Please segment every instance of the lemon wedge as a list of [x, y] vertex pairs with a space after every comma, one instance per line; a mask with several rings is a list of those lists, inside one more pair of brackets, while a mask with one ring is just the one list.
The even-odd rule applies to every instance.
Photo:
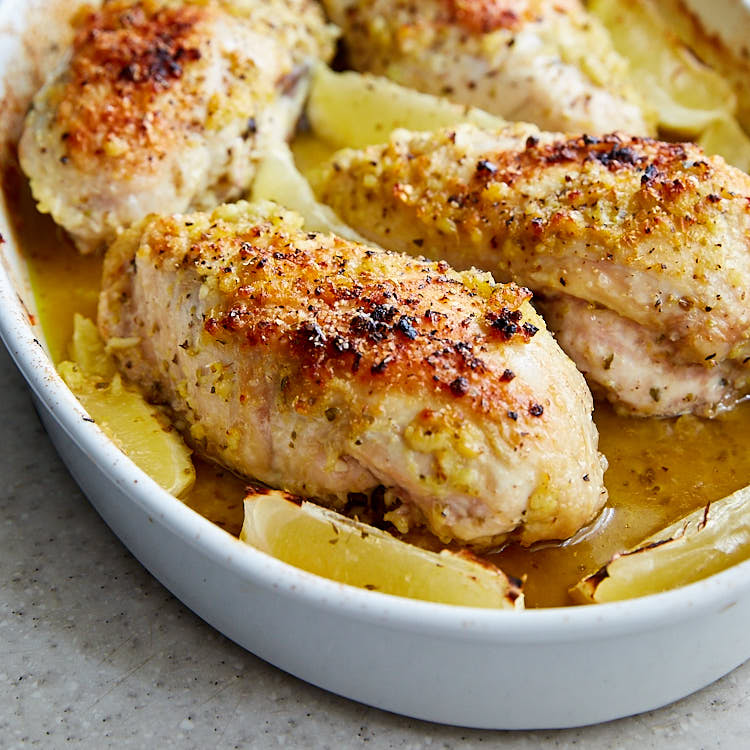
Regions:
[[716, 118], [731, 117], [736, 110], [736, 98], [730, 86], [718, 73], [699, 61], [672, 31], [652, 0], [592, 0], [588, 8], [607, 28], [617, 51], [629, 61], [634, 85], [638, 87], [643, 100], [655, 108], [661, 128], [683, 137], [698, 137]]
[[443, 98], [415, 91], [382, 77], [348, 71], [338, 74], [321, 63], [315, 67], [306, 112], [313, 134], [338, 148], [348, 147], [357, 148], [386, 142], [391, 132], [398, 127], [419, 131], [430, 131], [466, 122], [491, 130], [503, 127], [507, 121], [479, 109], [455, 104]]
[[362, 237], [338, 218], [331, 208], [317, 201], [310, 185], [304, 176], [298, 171], [292, 151], [286, 142], [274, 145], [264, 156], [259, 165], [253, 184], [251, 196], [253, 201], [270, 200], [297, 212], [303, 217], [305, 228], [312, 231], [331, 232], [351, 240], [364, 242]]
[[581, 580], [569, 593], [578, 603], [600, 603], [632, 598], [665, 591], [700, 580], [750, 558], [750, 487], [746, 487], [726, 497], [688, 515], [646, 539], [629, 551], [615, 555], [610, 562], [597, 572]]
[[734, 117], [724, 117], [714, 121], [704, 130], [697, 142], [709, 155], [720, 154], [729, 163], [746, 172], [750, 171], [750, 139]]
[[518, 584], [492, 565], [482, 563], [466, 553], [430, 552], [401, 541], [383, 531], [280, 491], [256, 489], [245, 497], [245, 514], [241, 540], [287, 563], [324, 577], [350, 585], [404, 597], [448, 604], [488, 608], [523, 609], [523, 597]]
[[195, 482], [195, 471], [190, 457], [191, 453], [178, 433], [169, 423], [158, 407], [149, 404], [137, 390], [123, 383], [116, 369], [113, 358], [108, 354], [95, 326], [91, 320], [77, 315], [74, 322], [74, 333], [69, 349], [74, 361], [63, 361], [58, 366], [59, 374], [96, 423], [133, 462], [167, 491], [176, 496], [184, 494]]
[[92, 320], [76, 313], [74, 317], [73, 335], [68, 348], [70, 359], [77, 364], [82, 372], [88, 375], [97, 377], [104, 380], [111, 380], [118, 371], [113, 358], [107, 354], [106, 349], [95, 324]]

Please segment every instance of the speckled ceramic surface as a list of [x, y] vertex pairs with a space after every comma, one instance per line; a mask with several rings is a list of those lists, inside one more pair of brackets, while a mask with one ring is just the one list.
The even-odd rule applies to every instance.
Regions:
[[[269, 662], [312, 683], [361, 702], [411, 716], [458, 725], [492, 728], [564, 727], [603, 721], [661, 706], [706, 685], [750, 657], [750, 561], [710, 579], [673, 592], [612, 605], [514, 613], [459, 608], [411, 601], [342, 586], [294, 569], [243, 545], [166, 494], [119, 452], [85, 416], [52, 367], [28, 315], [32, 303], [6, 217], [0, 213], [0, 230], [8, 241], [1, 247], [7, 272], [0, 274], [0, 333], [33, 392], [42, 419], [64, 462], [99, 513], [135, 556], [184, 603], [228, 637]], [[12, 80], [18, 97], [35, 80], [9, 68], [9, 59], [22, 62], [30, 47], [17, 44], [24, 24], [37, 18], [51, 2], [3, 0], [0, 6], [0, 55], [6, 80]]]

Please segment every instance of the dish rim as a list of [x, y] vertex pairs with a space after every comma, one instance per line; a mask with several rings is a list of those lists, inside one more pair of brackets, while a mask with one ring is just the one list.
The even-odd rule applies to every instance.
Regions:
[[[11, 230], [3, 239], [0, 278], [0, 336], [32, 391], [46, 406], [71, 440], [137, 504], [189, 545], [199, 546], [213, 561], [233, 568], [240, 576], [268, 588], [280, 590], [311, 605], [356, 619], [381, 618], [384, 624], [468, 639], [494, 641], [512, 638], [514, 642], [536, 642], [573, 640], [596, 629], [599, 637], [665, 626], [717, 608], [730, 607], [735, 599], [750, 591], [750, 559], [693, 584], [668, 591], [620, 602], [512, 611], [467, 607], [414, 600], [350, 586], [301, 570], [243, 543], [165, 491], [124, 455], [96, 424], [85, 420], [88, 414], [62, 380], [31, 325], [29, 314], [9, 270], [9, 251], [14, 252], [21, 263], [26, 263]], [[3, 195], [2, 212], [7, 219], [7, 204]]]

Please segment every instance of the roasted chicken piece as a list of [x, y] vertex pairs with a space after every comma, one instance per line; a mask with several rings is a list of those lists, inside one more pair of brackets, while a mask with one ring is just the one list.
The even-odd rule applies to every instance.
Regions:
[[36, 95], [19, 146], [19, 158], [41, 212], [48, 213], [69, 232], [83, 253], [112, 241], [118, 232], [153, 211], [173, 212], [195, 207], [212, 207], [223, 200], [239, 197], [250, 184], [258, 158], [272, 139], [284, 139], [294, 127], [305, 95], [305, 72], [314, 59], [332, 57], [334, 36], [315, 0], [225, 0], [177, 2], [173, 0], [110, 0], [81, 18], [69, 60]]
[[477, 267], [492, 271], [501, 282], [516, 281], [533, 289], [541, 311], [562, 346], [588, 378], [620, 410], [642, 415], [712, 414], [750, 392], [750, 178], [718, 157], [708, 157], [693, 144], [673, 144], [623, 135], [566, 137], [517, 126], [493, 134], [463, 126], [434, 134], [397, 131], [386, 145], [338, 153], [320, 177], [318, 193], [352, 228], [384, 247], [444, 258], [458, 268]]
[[304, 232], [301, 219], [270, 204], [239, 203], [207, 213], [151, 217], [124, 233], [106, 254], [98, 325], [125, 374], [145, 389], [151, 398], [169, 405], [196, 449], [241, 474], [341, 509], [353, 493], [361, 493], [390, 509], [387, 518], [403, 529], [425, 523], [437, 536], [484, 548], [498, 544], [511, 535], [524, 543], [569, 536], [593, 517], [606, 499], [590, 392], [572, 362], [563, 354], [528, 301], [530, 292], [514, 285], [498, 285], [488, 273], [454, 271], [444, 262], [426, 262], [327, 235]]
[[628, 80], [627, 62], [616, 52], [604, 27], [583, 8], [579, 0], [370, 0], [322, 0], [331, 18], [342, 28], [349, 59], [356, 70], [385, 75], [402, 84], [432, 94], [443, 95], [459, 103], [479, 107], [510, 120], [530, 121], [548, 130], [601, 133], [618, 129], [643, 135], [652, 134], [655, 120], [645, 112]]

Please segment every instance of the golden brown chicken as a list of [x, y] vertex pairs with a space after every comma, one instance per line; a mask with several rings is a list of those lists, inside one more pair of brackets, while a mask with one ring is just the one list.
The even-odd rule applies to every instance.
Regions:
[[163, 0], [108, 0], [100, 11], [83, 14], [69, 59], [35, 97], [19, 147], [20, 162], [29, 179], [39, 210], [50, 215], [70, 233], [81, 251], [88, 252], [113, 239], [119, 231], [153, 211], [180, 211], [191, 207], [211, 207], [224, 200], [239, 197], [250, 185], [258, 158], [272, 140], [286, 138], [295, 125], [305, 94], [306, 70], [315, 58], [329, 59], [333, 52], [333, 33], [314, 0], [215, 0], [211, 2]]
[[99, 326], [125, 373], [158, 401], [168, 404], [198, 450], [241, 474], [340, 508], [352, 493], [379, 494], [397, 527], [425, 524], [440, 537], [483, 547], [496, 545], [511, 534], [525, 543], [569, 536], [594, 516], [606, 499], [590, 392], [572, 362], [562, 353], [531, 306], [527, 289], [496, 284], [488, 273], [454, 271], [444, 262], [420, 261], [327, 235], [304, 232], [300, 218], [269, 204], [240, 203], [207, 213], [152, 217], [123, 234], [106, 254]]
[[342, 29], [350, 62], [356, 70], [385, 75], [406, 86], [486, 110], [510, 120], [528, 121], [550, 130], [599, 133], [618, 129], [643, 135], [651, 134], [654, 125], [628, 82], [627, 62], [616, 53], [606, 31], [577, 0], [362, 0], [322, 0], [330, 16]]
[[750, 392], [750, 178], [718, 157], [708, 157], [693, 144], [672, 144], [621, 135], [570, 138], [516, 126], [495, 134], [464, 126], [430, 135], [396, 131], [389, 144], [339, 153], [319, 180], [318, 193], [354, 230], [386, 247], [445, 259], [460, 269], [474, 266], [492, 271], [500, 281], [514, 280], [531, 288], [552, 331], [588, 379], [622, 410], [643, 415], [712, 414]]

